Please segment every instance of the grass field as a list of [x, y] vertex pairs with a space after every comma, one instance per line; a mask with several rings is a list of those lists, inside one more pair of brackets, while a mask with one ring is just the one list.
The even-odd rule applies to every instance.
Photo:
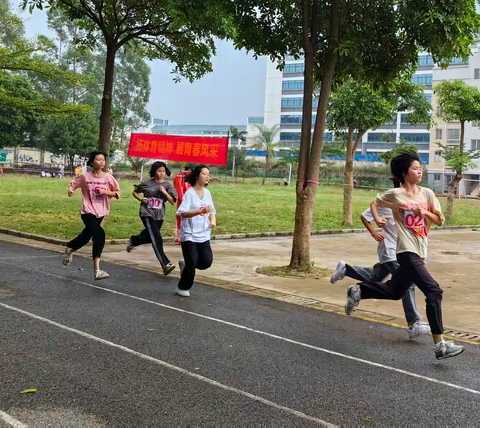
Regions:
[[[78, 189], [72, 198], [67, 197], [68, 179], [60, 179], [32, 177], [8, 176], [0, 179], [0, 227], [12, 229], [65, 239], [75, 236], [82, 228], [79, 212], [81, 201], [81, 194]], [[213, 183], [209, 186], [217, 211], [217, 228], [214, 234], [247, 233], [273, 231], [292, 231], [294, 224], [295, 202], [295, 190], [293, 186], [289, 187], [246, 183], [233, 184]], [[111, 214], [105, 221], [104, 225], [108, 238], [126, 238], [141, 231], [142, 224], [138, 216], [138, 203], [131, 194], [134, 182], [121, 179], [122, 198], [111, 202]], [[313, 229], [318, 230], [337, 229], [342, 228], [342, 191], [340, 187], [320, 186], [317, 195]], [[455, 225], [480, 225], [480, 200], [455, 200]], [[364, 190], [354, 190], [354, 229], [363, 227], [359, 219], [361, 212], [366, 209], [378, 191]], [[162, 229], [164, 236], [173, 236], [174, 220], [175, 207], [168, 205], [167, 210], [167, 218]], [[440, 198], [442, 207], [445, 208], [446, 198]]]

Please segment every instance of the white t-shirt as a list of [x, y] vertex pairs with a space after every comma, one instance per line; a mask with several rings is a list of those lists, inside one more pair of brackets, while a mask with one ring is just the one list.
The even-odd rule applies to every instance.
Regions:
[[181, 225], [179, 237], [181, 242], [188, 241], [199, 243], [210, 240], [211, 231], [210, 224], [210, 214], [216, 214], [216, 212], [211, 195], [208, 189], [204, 188], [204, 195], [202, 199], [200, 197], [193, 187], [187, 190], [183, 197], [182, 202], [177, 211], [177, 216], [185, 212], [199, 209], [205, 206], [210, 206], [210, 213], [197, 215], [191, 218], [181, 218]]
[[[384, 240], [378, 244], [377, 251], [380, 263], [385, 263], [397, 260], [396, 256], [397, 240], [397, 226], [396, 226], [392, 210], [387, 208], [379, 208], [378, 211], [380, 216], [387, 220], [387, 224], [382, 228], [385, 236]], [[362, 216], [371, 224], [374, 220], [370, 208], [363, 212]]]

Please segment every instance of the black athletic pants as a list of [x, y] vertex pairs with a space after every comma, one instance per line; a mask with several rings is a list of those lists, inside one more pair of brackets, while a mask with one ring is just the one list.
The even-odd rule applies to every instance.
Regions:
[[130, 236], [131, 242], [133, 246], [137, 246], [145, 244], [151, 243], [155, 253], [163, 269], [171, 262], [167, 257], [164, 252], [163, 245], [163, 240], [161, 234], [161, 228], [164, 220], [156, 220], [151, 217], [140, 217], [140, 218], [144, 225], [145, 229], [141, 231], [139, 235]]
[[81, 218], [85, 226], [81, 233], [67, 244], [67, 247], [75, 251], [79, 249], [88, 243], [92, 239], [93, 243], [92, 258], [100, 258], [105, 244], [105, 232], [101, 225], [103, 217], [96, 217], [95, 215], [87, 213], [89, 214], [82, 214]]
[[441, 305], [443, 292], [439, 285], [433, 278], [428, 271], [422, 258], [415, 253], [409, 252], [406, 252], [397, 254], [397, 259], [400, 265], [397, 271], [393, 274], [391, 279], [385, 282], [365, 281], [360, 283], [361, 299], [377, 299], [398, 300], [402, 298], [413, 283], [421, 290], [426, 297], [426, 312], [432, 334], [443, 334], [442, 310]]
[[193, 285], [196, 269], [203, 270], [208, 269], [211, 265], [213, 260], [213, 256], [209, 240], [201, 243], [197, 243], [190, 241], [182, 241], [181, 245], [185, 266], [178, 285], [178, 288], [184, 290], [189, 290]]

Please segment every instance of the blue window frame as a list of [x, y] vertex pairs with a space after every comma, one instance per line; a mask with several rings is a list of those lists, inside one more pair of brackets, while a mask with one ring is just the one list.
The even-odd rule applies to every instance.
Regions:
[[428, 55], [420, 55], [419, 58], [419, 64], [420, 66], [425, 65], [434, 65], [433, 59], [432, 56]]
[[429, 143], [430, 141], [430, 133], [400, 133], [400, 138], [405, 140], [406, 142], [411, 143]]
[[286, 80], [282, 82], [282, 89], [285, 90], [303, 90], [304, 88], [304, 81], [302, 80]]
[[431, 86], [433, 82], [433, 74], [416, 74], [418, 75], [413, 75], [411, 79], [411, 82], [415, 84], [422, 84], [425, 86]]
[[369, 132], [368, 134], [367, 141], [370, 142], [387, 142], [387, 141], [391, 142], [395, 142], [396, 138], [396, 134], [395, 133], [375, 132]]
[[[281, 105], [281, 107], [292, 108], [298, 107], [302, 107], [303, 105], [303, 98], [301, 97], [293, 97], [289, 98], [282, 98]], [[317, 107], [318, 105], [318, 98], [314, 98], [313, 101], [313, 107]]]
[[286, 64], [283, 71], [285, 73], [303, 73], [305, 69], [305, 64], [303, 63], [297, 63], [293, 64]]

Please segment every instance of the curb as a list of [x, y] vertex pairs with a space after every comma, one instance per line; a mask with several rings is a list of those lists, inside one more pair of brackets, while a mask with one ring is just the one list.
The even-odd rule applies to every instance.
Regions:
[[[284, 237], [294, 236], [294, 232], [260, 232], [256, 233], [234, 234], [216, 235], [212, 235], [210, 240], [226, 240], [249, 239]], [[70, 241], [36, 234], [3, 228], [0, 227], [0, 233], [34, 240], [58, 245], [65, 246]], [[329, 230], [319, 230], [311, 232], [310, 236], [335, 235], [358, 233], [367, 233], [367, 229], [333, 229]], [[472, 229], [472, 231], [476, 231], [480, 230], [480, 225], [466, 225], [462, 226], [445, 226], [441, 228], [435, 228], [431, 231], [442, 230], [451, 230]], [[129, 243], [129, 239], [119, 238], [115, 239], [106, 240], [106, 244], [113, 245], [117, 244], [121, 245], [125, 245]], [[169, 236], [167, 237], [163, 237], [163, 242], [174, 242], [174, 237]]]

